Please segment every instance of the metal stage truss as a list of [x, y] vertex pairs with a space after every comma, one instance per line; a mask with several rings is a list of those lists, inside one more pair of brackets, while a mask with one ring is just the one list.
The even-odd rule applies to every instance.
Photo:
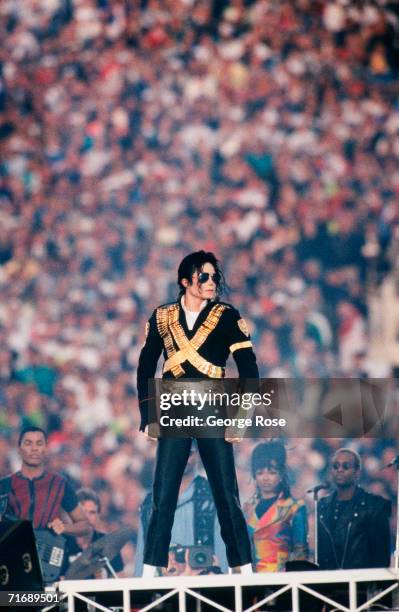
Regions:
[[[108, 612], [146, 612], [152, 610], [183, 612], [210, 610], [219, 610], [223, 612], [253, 612], [262, 610], [273, 610], [280, 595], [285, 594], [286, 609], [293, 612], [308, 612], [310, 605], [302, 603], [304, 599], [311, 597], [312, 601], [329, 603], [336, 611], [349, 612], [360, 612], [367, 609], [374, 603], [373, 609], [399, 610], [398, 606], [388, 607], [377, 603], [389, 593], [398, 599], [399, 569], [381, 569], [293, 572], [244, 575], [239, 574], [227, 575], [220, 575], [117, 579], [61, 581], [58, 585], [60, 595], [64, 593], [68, 612], [78, 612], [86, 607], [81, 602], [90, 603], [89, 610]], [[334, 600], [334, 590], [339, 588], [345, 594], [346, 602]], [[374, 590], [374, 594], [370, 594], [370, 583], [378, 583], [378, 591]], [[251, 594], [257, 592], [256, 600]]]

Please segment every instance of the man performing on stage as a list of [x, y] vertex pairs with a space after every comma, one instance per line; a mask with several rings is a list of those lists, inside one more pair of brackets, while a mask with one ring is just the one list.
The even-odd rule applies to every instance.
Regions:
[[[49, 562], [49, 556], [48, 551], [52, 545], [48, 535], [43, 543], [44, 533], [68, 536], [81, 536], [90, 535], [92, 530], [84, 512], [79, 505], [77, 497], [70, 483], [60, 474], [47, 471], [45, 467], [47, 448], [47, 436], [45, 431], [35, 426], [29, 426], [20, 433], [18, 444], [20, 457], [22, 462], [21, 469], [15, 473], [0, 479], [0, 495], [6, 498], [5, 518], [10, 520], [23, 519], [31, 521], [34, 529], [37, 546], [42, 565], [43, 577], [45, 582], [53, 582], [56, 578], [51, 578], [54, 568], [62, 569], [58, 563]], [[61, 545], [59, 538], [54, 546], [60, 549]]]
[[[85, 514], [92, 529], [92, 533], [88, 535], [75, 537], [67, 536], [65, 562], [63, 572], [65, 574], [76, 559], [86, 550], [96, 542], [107, 534], [101, 529], [101, 503], [100, 498], [93, 489], [83, 488], [77, 491], [76, 496], [79, 503]], [[119, 551], [110, 561], [113, 570], [121, 577], [123, 577], [122, 573], [123, 569], [123, 560]], [[103, 565], [96, 573], [86, 578], [108, 578], [108, 573]]]
[[[232, 353], [237, 365], [240, 378], [258, 378], [259, 374], [246, 323], [235, 308], [217, 299], [223, 284], [223, 278], [218, 261], [213, 253], [198, 251], [185, 257], [178, 268], [179, 300], [174, 303], [158, 307], [151, 316], [146, 329], [146, 340], [139, 358], [137, 381], [141, 421], [140, 431], [145, 431], [148, 424], [148, 380], [154, 377], [160, 355], [163, 350], [165, 360], [163, 371], [163, 378], [214, 379], [223, 379], [227, 357]], [[232, 444], [235, 438], [197, 438], [199, 452], [205, 468], [215, 503], [230, 567], [240, 567], [242, 573], [252, 573], [250, 544], [245, 521], [240, 505]], [[153, 501], [144, 554], [143, 577], [154, 576], [157, 566], [167, 567], [171, 532], [180, 485], [189, 455], [192, 438], [161, 438], [158, 442], [157, 457], [153, 490]]]
[[391, 509], [391, 502], [378, 495], [369, 493], [358, 485], [361, 468], [361, 460], [359, 454], [348, 448], [342, 448], [335, 452], [332, 462], [332, 478], [336, 490], [330, 495], [321, 499], [319, 505], [318, 550], [318, 560], [320, 569], [350, 569], [384, 567], [390, 567], [390, 536], [389, 517]]
[[21, 469], [15, 473], [0, 479], [0, 493], [9, 497], [5, 515], [9, 518], [30, 520], [35, 529], [49, 529], [58, 535], [62, 534], [67, 535], [82, 536], [91, 534], [91, 528], [84, 511], [80, 508], [75, 492], [69, 483], [62, 475], [50, 472], [45, 469], [45, 463], [47, 451], [47, 434], [42, 429], [34, 426], [29, 426], [21, 432], [18, 443], [20, 456], [22, 461]]

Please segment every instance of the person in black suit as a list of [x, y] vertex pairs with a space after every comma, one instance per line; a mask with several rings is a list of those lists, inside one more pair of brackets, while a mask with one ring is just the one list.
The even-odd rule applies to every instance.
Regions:
[[[178, 269], [179, 298], [176, 302], [158, 307], [153, 313], [146, 326], [146, 339], [139, 358], [137, 377], [138, 394], [141, 417], [140, 431], [146, 431], [148, 424], [148, 406], [149, 402], [148, 381], [154, 377], [160, 355], [164, 354], [163, 378], [220, 379], [224, 377], [226, 361], [230, 353], [234, 356], [240, 378], [258, 379], [259, 374], [247, 325], [238, 312], [232, 305], [219, 301], [218, 296], [225, 284], [219, 262], [213, 253], [199, 251], [190, 254], [183, 259]], [[251, 550], [245, 520], [240, 506], [232, 443], [239, 440], [226, 434], [226, 438], [197, 438], [198, 449], [205, 468], [214, 499], [221, 528], [221, 534], [226, 546], [227, 559], [230, 567], [241, 567], [242, 572], [252, 572]], [[192, 443], [192, 437], [182, 438], [160, 438], [158, 442], [152, 509], [145, 546], [143, 576], [153, 576], [157, 566], [167, 567], [170, 538], [180, 485]]]

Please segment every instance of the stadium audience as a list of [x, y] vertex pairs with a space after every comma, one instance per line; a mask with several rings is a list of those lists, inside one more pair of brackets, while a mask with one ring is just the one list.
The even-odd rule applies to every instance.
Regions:
[[[250, 323], [262, 376], [357, 376], [368, 338], [367, 291], [389, 272], [393, 238], [399, 232], [399, 209], [396, 204], [399, 189], [398, 29], [397, 4], [382, 1], [262, 0], [143, 0], [127, 4], [105, 0], [59, 0], [18, 2], [7, 0], [0, 6], [0, 287], [3, 298], [0, 305], [0, 473], [15, 469], [15, 442], [17, 429], [29, 422], [48, 429], [52, 460], [81, 485], [98, 490], [107, 522], [138, 522], [138, 509], [148, 484], [153, 447], [137, 434], [138, 416], [134, 387], [135, 371], [147, 316], [155, 305], [176, 297], [175, 265], [185, 253], [200, 247], [215, 251], [225, 263], [234, 301]], [[308, 467], [297, 471], [294, 493], [299, 495], [325, 468], [332, 444], [308, 439], [295, 446], [287, 460]], [[395, 453], [391, 443], [382, 439], [353, 442], [362, 453], [369, 488], [393, 496], [394, 475], [377, 473], [376, 463]], [[245, 465], [253, 444], [246, 440], [236, 452], [241, 460], [241, 483], [244, 499], [250, 487]], [[362, 374], [373, 376], [379, 369], [372, 362]]]

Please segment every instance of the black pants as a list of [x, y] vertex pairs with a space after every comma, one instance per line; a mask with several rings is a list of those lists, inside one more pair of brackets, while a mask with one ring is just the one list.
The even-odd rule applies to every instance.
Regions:
[[[230, 567], [240, 566], [251, 562], [251, 552], [246, 523], [240, 504], [232, 444], [222, 439], [197, 438], [197, 444], [213, 495], [221, 528], [221, 534], [226, 546], [227, 559]], [[161, 438], [158, 442], [155, 476], [153, 488], [153, 503], [144, 552], [144, 563], [154, 566], [168, 567], [168, 552], [180, 485], [189, 455], [192, 442], [192, 438]]]

